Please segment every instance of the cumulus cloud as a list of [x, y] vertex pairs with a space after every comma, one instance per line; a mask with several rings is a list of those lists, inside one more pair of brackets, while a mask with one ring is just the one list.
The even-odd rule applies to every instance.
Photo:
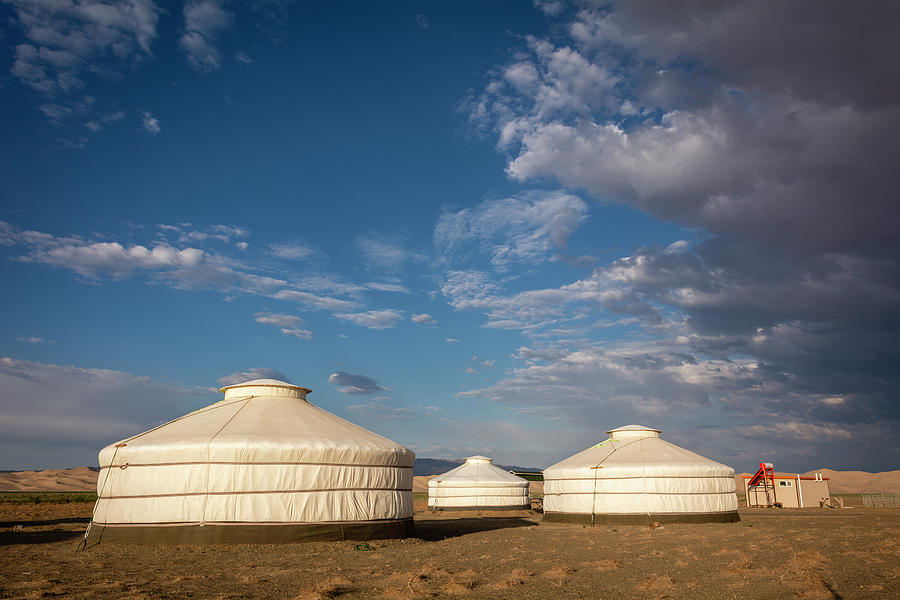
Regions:
[[291, 383], [290, 379], [285, 375], [277, 370], [265, 367], [257, 367], [235, 372], [217, 379], [219, 385], [224, 387], [258, 379], [271, 379]]
[[366, 395], [386, 391], [390, 391], [390, 388], [384, 387], [378, 384], [377, 381], [364, 375], [355, 374], [339, 371], [329, 375], [329, 382], [337, 386], [340, 393], [359, 395]]
[[430, 314], [426, 313], [419, 314], [415, 314], [411, 315], [410, 319], [414, 322], [424, 324], [435, 324], [436, 320]]
[[273, 325], [279, 328], [283, 334], [306, 340], [313, 340], [313, 335], [310, 331], [299, 327], [303, 324], [303, 320], [298, 316], [280, 313], [273, 313], [262, 312], [254, 314], [254, 320], [258, 323]]
[[[730, 414], [747, 419], [745, 430], [756, 443], [774, 434], [752, 419], [779, 418], [840, 441], [848, 423], [883, 435], [898, 423], [893, 401], [900, 387], [896, 373], [900, 268], [900, 222], [895, 217], [900, 175], [890, 160], [900, 152], [900, 93], [887, 73], [897, 72], [900, 41], [889, 29], [900, 13], [897, 5], [881, 4], [868, 11], [847, 11], [838, 3], [697, 4], [685, 9], [657, 2], [631, 2], [599, 9], [586, 6], [572, 18], [560, 38], [528, 38], [510, 62], [493, 70], [483, 91], [467, 102], [472, 124], [489, 129], [508, 158], [508, 177], [521, 183], [550, 179], [604, 201], [621, 203], [700, 232], [697, 241], [636, 249], [570, 284], [547, 289], [508, 291], [481, 268], [458, 268], [445, 276], [441, 290], [455, 308], [485, 312], [490, 327], [521, 329], [557, 352], [561, 333], [591, 322], [596, 327], [640, 327], [648, 340], [646, 367], [635, 372], [631, 353], [589, 351], [528, 363], [510, 382], [543, 381], [543, 369], [557, 368], [560, 381], [577, 381], [580, 374], [593, 373], [581, 386], [558, 390], [577, 406], [594, 391], [636, 407], [679, 405], [707, 389], [721, 422]], [[668, 352], [690, 359], [676, 369]], [[620, 389], [607, 389], [627, 373]]]
[[[53, 100], [39, 107], [51, 123], [60, 128], [68, 127], [70, 119], [79, 122], [92, 134], [122, 120], [124, 112], [114, 109], [96, 113], [95, 98], [82, 93], [93, 78], [115, 79], [126, 69], [152, 57], [151, 47], [157, 36], [157, 25], [161, 8], [151, 0], [138, 0], [116, 3], [94, 0], [82, 0], [78, 2], [36, 2], [25, 0], [6, 0], [15, 12], [9, 21], [22, 29], [26, 41], [15, 46], [11, 74], [21, 82]], [[87, 138], [75, 131], [58, 138], [57, 142], [72, 147], [81, 148], [87, 143]]]
[[151, 46], [157, 35], [156, 28], [161, 10], [152, 0], [134, 0], [123, 3], [110, 3], [92, 0], [76, 2], [35, 2], [24, 0], [8, 0], [15, 12], [15, 21], [22, 29], [29, 42], [16, 46], [12, 74], [37, 91], [50, 95], [65, 94], [81, 88], [85, 85], [83, 78], [87, 72], [102, 73], [106, 71], [118, 72], [123, 63], [136, 62], [152, 56]]
[[217, 71], [221, 66], [222, 56], [216, 45], [218, 36], [225, 30], [229, 28], [233, 19], [233, 13], [225, 9], [219, 0], [189, 0], [185, 5], [183, 10], [184, 22], [184, 32], [179, 41], [182, 50], [186, 56], [189, 66], [198, 71], [207, 73]]
[[379, 330], [392, 328], [404, 318], [402, 312], [392, 309], [382, 309], [380, 310], [372, 310], [364, 312], [354, 313], [339, 313], [334, 316], [338, 318], [349, 321], [355, 324], [372, 329]]
[[[143, 273], [148, 275], [155, 281], [161, 281], [181, 289], [213, 289], [230, 293], [273, 294], [275, 289], [286, 285], [286, 281], [253, 272], [248, 266], [219, 254], [197, 247], [180, 248], [164, 240], [147, 246], [139, 244], [126, 245], [112, 241], [97, 241], [78, 236], [57, 236], [43, 232], [24, 230], [0, 220], [0, 245], [23, 248], [24, 252], [12, 258], [17, 261], [69, 269], [89, 280], [99, 282], [106, 278], [121, 280]], [[210, 234], [203, 233], [191, 238], [203, 242], [221, 235], [232, 235], [244, 231], [230, 226], [212, 226]], [[161, 225], [160, 229], [181, 234], [190, 232], [188, 223], [176, 226]]]
[[96, 465], [98, 449], [117, 440], [139, 433], [202, 405], [195, 397], [196, 392], [179, 386], [156, 381], [149, 377], [121, 371], [28, 361], [9, 357], [1, 357], [0, 366], [0, 435], [3, 439], [3, 468], [52, 468]]

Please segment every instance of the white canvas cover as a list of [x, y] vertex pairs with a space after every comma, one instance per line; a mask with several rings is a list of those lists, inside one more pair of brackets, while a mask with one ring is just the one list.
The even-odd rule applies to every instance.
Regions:
[[412, 519], [412, 480], [414, 452], [310, 404], [306, 399], [309, 389], [265, 378], [223, 388], [225, 399], [158, 427], [106, 447], [99, 454], [98, 500], [93, 521], [98, 526], [281, 524], [317, 524]]
[[659, 438], [660, 430], [638, 425], [629, 425], [608, 432], [608, 439], [544, 470], [544, 515], [556, 513], [591, 515], [639, 515], [732, 514], [736, 517], [737, 504], [733, 469]]
[[445, 473], [435, 477], [428, 482], [428, 509], [433, 510], [450, 510], [517, 509], [529, 508], [529, 482], [493, 465], [492, 459], [482, 456], [473, 456], [466, 459], [463, 464]]

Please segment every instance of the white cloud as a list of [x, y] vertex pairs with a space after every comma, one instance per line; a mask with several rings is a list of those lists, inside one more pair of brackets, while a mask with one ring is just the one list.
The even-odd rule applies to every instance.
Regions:
[[173, 235], [177, 234], [177, 242], [182, 243], [199, 243], [209, 241], [217, 241], [228, 244], [235, 238], [244, 238], [249, 236], [249, 231], [242, 227], [232, 225], [218, 224], [211, 225], [205, 230], [195, 229], [191, 223], [180, 223], [175, 225], [165, 224], [156, 225], [164, 235]]
[[235, 372], [217, 379], [217, 383], [223, 387], [258, 379], [271, 379], [291, 383], [289, 378], [285, 375], [277, 370], [266, 367], [257, 367]]
[[17, 337], [15, 341], [22, 343], [36, 344], [45, 343], [51, 344], [56, 343], [55, 340], [50, 340], [40, 337], [33, 335], [26, 337]]
[[235, 60], [240, 63], [245, 64], [251, 64], [255, 61], [243, 50], [240, 50], [235, 53]]
[[19, 79], [37, 91], [50, 95], [63, 95], [84, 87], [83, 77], [87, 72], [102, 73], [108, 72], [117, 73], [124, 63], [141, 61], [152, 56], [151, 46], [157, 35], [156, 27], [161, 9], [151, 0], [132, 0], [128, 2], [110, 3], [93, 0], [46, 2], [24, 0], [7, 0], [15, 9], [15, 21], [22, 29], [30, 43], [20, 44], [15, 48], [15, 59], [10, 72]]
[[115, 123], [119, 122], [126, 116], [124, 111], [119, 110], [111, 113], [102, 114], [86, 122], [85, 125], [90, 131], [96, 133]]
[[236, 242], [235, 247], [239, 250], [244, 251], [248, 249], [249, 245], [247, 242]]
[[434, 240], [439, 254], [452, 264], [477, 256], [486, 256], [497, 271], [506, 271], [516, 263], [533, 264], [545, 261], [554, 249], [565, 249], [568, 238], [587, 217], [587, 205], [578, 197], [560, 191], [550, 192], [529, 192], [518, 197], [486, 201], [475, 207], [442, 215], [435, 229]]
[[378, 291], [408, 294], [410, 293], [406, 287], [400, 284], [380, 282], [369, 282], [364, 285], [370, 289]]
[[271, 313], [262, 312], [254, 314], [254, 320], [259, 323], [273, 325], [279, 328], [283, 334], [306, 340], [313, 340], [313, 335], [310, 331], [299, 327], [303, 324], [303, 320], [298, 316], [280, 313]]
[[280, 244], [274, 244], [269, 247], [270, 253], [276, 257], [288, 260], [301, 260], [315, 254], [315, 250], [308, 246], [297, 243], [282, 243]]
[[208, 73], [218, 70], [221, 65], [221, 53], [215, 45], [220, 33], [230, 27], [234, 14], [224, 8], [219, 0], [189, 0], [185, 5], [183, 10], [185, 30], [179, 42], [182, 50], [186, 55], [189, 65], [195, 70]]
[[310, 308], [322, 310], [335, 311], [341, 311], [352, 310], [359, 307], [359, 302], [351, 301], [325, 296], [320, 296], [309, 292], [287, 289], [276, 292], [272, 297], [278, 299], [298, 303]]
[[363, 403], [349, 405], [346, 410], [362, 415], [370, 419], [379, 420], [410, 419], [415, 417], [413, 409], [406, 407], [399, 407], [391, 406], [376, 398]]
[[[286, 281], [252, 272], [248, 266], [224, 256], [196, 247], [177, 248], [166, 242], [160, 242], [149, 247], [137, 244], [126, 246], [118, 242], [100, 242], [88, 240], [78, 236], [57, 236], [41, 232], [23, 230], [0, 220], [0, 245], [25, 247], [25, 252], [13, 259], [21, 262], [50, 265], [69, 269], [93, 281], [100, 281], [104, 278], [124, 279], [140, 272], [151, 274], [153, 278], [182, 289], [198, 289], [211, 288], [226, 292], [270, 294], [274, 288], [286, 286]], [[227, 228], [234, 234], [243, 230], [226, 226], [212, 226], [213, 233], [200, 235], [199, 239], [205, 240], [222, 236]], [[190, 229], [190, 223], [176, 226], [161, 225], [160, 230], [182, 234]]]
[[356, 324], [365, 327], [378, 330], [387, 329], [395, 327], [397, 323], [403, 319], [403, 314], [399, 311], [392, 309], [382, 309], [356, 313], [338, 313], [333, 316]]
[[444, 340], [449, 344], [455, 344], [460, 342], [460, 339], [451, 337], [444, 338], [446, 339]]
[[145, 132], [151, 135], [158, 135], [161, 131], [161, 123], [157, 118], [153, 117], [151, 113], [146, 111], [142, 113], [142, 127]]
[[405, 247], [402, 243], [390, 240], [381, 235], [373, 235], [357, 237], [356, 244], [368, 267], [371, 271], [388, 276], [396, 275], [402, 273], [408, 264], [422, 262], [425, 258], [422, 254]]
[[329, 375], [329, 382], [337, 386], [339, 392], [347, 394], [357, 394], [361, 395], [372, 394], [383, 391], [390, 391], [390, 388], [384, 387], [378, 384], [377, 381], [367, 376], [339, 371]]
[[559, 16], [565, 9], [565, 3], [561, 0], [534, 0], [533, 2], [534, 6], [549, 16]]
[[[195, 392], [185, 388], [156, 381], [148, 377], [120, 371], [43, 363], [4, 357], [0, 360], [0, 432], [5, 444], [2, 468], [57, 468], [96, 464], [97, 450], [107, 444], [148, 429], [197, 407], [185, 401], [195, 396]], [[59, 448], [66, 448], [64, 455]]]
[[106, 275], [116, 278], [122, 278], [137, 270], [154, 270], [183, 267], [195, 267], [203, 261], [205, 255], [202, 250], [194, 248], [178, 249], [165, 245], [158, 245], [150, 249], [140, 245], [125, 247], [117, 242], [99, 242], [80, 245], [67, 245], [46, 249], [39, 249], [18, 259], [23, 262], [34, 262], [66, 267], [71, 269], [86, 277], [95, 278], [101, 275]]
[[410, 318], [413, 322], [425, 324], [435, 324], [436, 320], [428, 313], [423, 313], [419, 314], [413, 314]]

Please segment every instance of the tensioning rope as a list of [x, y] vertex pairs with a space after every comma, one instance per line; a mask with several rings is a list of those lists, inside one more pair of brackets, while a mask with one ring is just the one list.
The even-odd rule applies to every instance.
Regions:
[[[78, 551], [86, 549], [88, 538], [94, 522], [94, 519], [107, 484], [111, 476], [119, 448], [127, 445], [127, 443], [162, 428], [186, 418], [202, 414], [217, 409], [225, 407], [242, 400], [248, 400], [254, 396], [243, 396], [234, 398], [232, 402], [224, 403], [225, 400], [217, 402], [212, 405], [202, 409], [197, 410], [170, 420], [146, 431], [117, 442], [114, 447], [114, 452], [109, 464], [106, 469], [107, 471], [103, 483], [98, 491], [98, 496], [93, 508], [91, 518], [82, 540], [76, 551]], [[127, 468], [128, 464], [120, 465], [121, 470]], [[236, 415], [243, 407], [234, 414]]]

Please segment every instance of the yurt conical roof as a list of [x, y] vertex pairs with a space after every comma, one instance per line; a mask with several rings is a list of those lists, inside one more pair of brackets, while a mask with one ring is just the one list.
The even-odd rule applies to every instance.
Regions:
[[641, 523], [654, 520], [675, 522], [738, 521], [733, 469], [661, 439], [660, 430], [639, 425], [628, 425], [608, 431], [609, 438], [544, 470], [544, 519], [549, 521]]
[[313, 405], [306, 400], [309, 389], [276, 380], [260, 379], [223, 387], [224, 399], [157, 427], [101, 449], [97, 504], [89, 534], [96, 541], [221, 542], [273, 542], [321, 539], [366, 539], [376, 537], [399, 537], [411, 533], [413, 451]]
[[466, 459], [463, 464], [445, 473], [430, 479], [428, 483], [428, 509], [433, 510], [517, 510], [530, 508], [528, 481], [493, 465], [493, 460], [487, 457], [476, 455]]

